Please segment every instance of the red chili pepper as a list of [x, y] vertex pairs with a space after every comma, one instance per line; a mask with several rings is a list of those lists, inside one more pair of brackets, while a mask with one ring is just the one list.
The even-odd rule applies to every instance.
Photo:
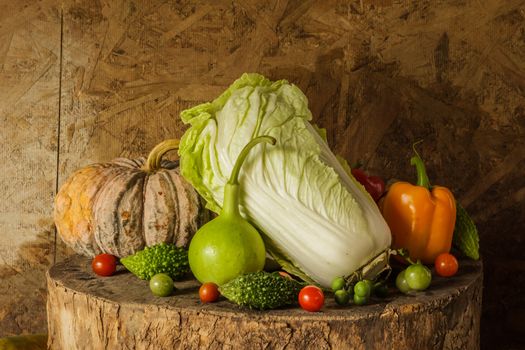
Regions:
[[385, 191], [385, 183], [380, 177], [376, 176], [371, 176], [367, 175], [364, 171], [358, 168], [352, 169], [352, 174], [358, 182], [362, 184], [373, 199], [377, 202]]

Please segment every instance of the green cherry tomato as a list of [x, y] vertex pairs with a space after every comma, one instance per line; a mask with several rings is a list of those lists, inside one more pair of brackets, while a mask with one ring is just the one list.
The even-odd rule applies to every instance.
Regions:
[[335, 291], [335, 300], [338, 305], [347, 305], [350, 299], [350, 295], [346, 290], [342, 289]]
[[331, 286], [332, 290], [334, 293], [339, 290], [343, 289], [345, 286], [345, 281], [343, 277], [336, 277], [332, 282]]
[[164, 273], [158, 273], [151, 278], [149, 285], [152, 292], [155, 296], [164, 297], [171, 295], [174, 289], [173, 281], [170, 276]]
[[406, 269], [405, 274], [405, 278], [407, 283], [410, 288], [414, 290], [421, 291], [427, 289], [431, 282], [432, 277], [430, 269], [423, 265], [419, 263], [410, 266]]
[[369, 286], [370, 290], [370, 292], [372, 292], [374, 287], [374, 283], [370, 280], [364, 279], [365, 280], [361, 280]]
[[388, 296], [388, 286], [383, 282], [378, 282], [374, 284], [374, 286], [373, 291], [376, 296], [380, 298], [383, 298]]
[[396, 286], [402, 293], [406, 293], [410, 291], [411, 289], [406, 280], [405, 275], [406, 270], [403, 270], [397, 275], [396, 280]]
[[371, 290], [371, 285], [370, 281], [364, 280], [357, 282], [355, 286], [354, 287], [354, 300], [356, 295], [360, 297], [367, 298], [370, 296]]
[[353, 298], [355, 306], [356, 305], [363, 305], [367, 303], [368, 301], [368, 297], [364, 297], [357, 294], [354, 294]]

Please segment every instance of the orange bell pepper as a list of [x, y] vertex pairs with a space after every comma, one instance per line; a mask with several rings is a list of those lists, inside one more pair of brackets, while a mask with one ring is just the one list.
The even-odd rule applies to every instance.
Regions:
[[456, 208], [454, 196], [448, 188], [430, 185], [423, 161], [416, 152], [416, 156], [411, 158], [411, 164], [416, 167], [418, 178], [417, 186], [406, 182], [396, 182], [389, 189], [382, 203], [382, 213], [391, 230], [392, 236], [392, 247], [396, 249], [406, 248], [412, 260], [419, 260], [427, 264], [433, 264], [436, 257], [442, 253], [449, 253], [451, 246], [456, 217]]

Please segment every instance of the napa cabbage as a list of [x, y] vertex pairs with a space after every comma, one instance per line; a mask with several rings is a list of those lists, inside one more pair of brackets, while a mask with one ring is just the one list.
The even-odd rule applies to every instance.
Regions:
[[242, 167], [239, 180], [241, 187], [241, 214], [253, 223], [262, 234], [268, 252], [284, 269], [305, 279], [327, 287], [335, 277], [350, 275], [391, 245], [391, 233], [376, 204], [361, 185], [348, 172], [332, 152], [322, 134], [310, 122], [312, 118], [306, 97], [298, 87], [283, 80], [273, 82], [258, 74], [245, 74], [213, 101], [199, 105], [181, 112], [183, 122], [191, 125], [182, 137], [179, 151], [182, 174], [206, 200], [209, 209], [219, 213], [223, 202], [224, 188], [239, 153], [248, 142], [257, 136], [268, 135], [277, 139], [276, 145], [259, 144], [253, 149]]

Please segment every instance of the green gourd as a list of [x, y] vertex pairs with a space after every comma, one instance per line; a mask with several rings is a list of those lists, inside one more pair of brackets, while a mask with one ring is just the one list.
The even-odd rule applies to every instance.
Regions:
[[220, 215], [200, 228], [196, 233], [190, 243], [188, 254], [190, 268], [194, 275], [201, 283], [211, 282], [221, 285], [243, 274], [260, 271], [264, 267], [265, 259], [265, 245], [258, 231], [246, 220], [241, 215], [239, 209], [239, 198], [240, 186], [238, 180], [240, 169], [250, 150], [256, 145], [263, 142], [275, 144], [275, 138], [268, 136], [261, 136], [251, 140], [240, 153], [235, 163], [229, 180], [224, 188], [224, 201]]

